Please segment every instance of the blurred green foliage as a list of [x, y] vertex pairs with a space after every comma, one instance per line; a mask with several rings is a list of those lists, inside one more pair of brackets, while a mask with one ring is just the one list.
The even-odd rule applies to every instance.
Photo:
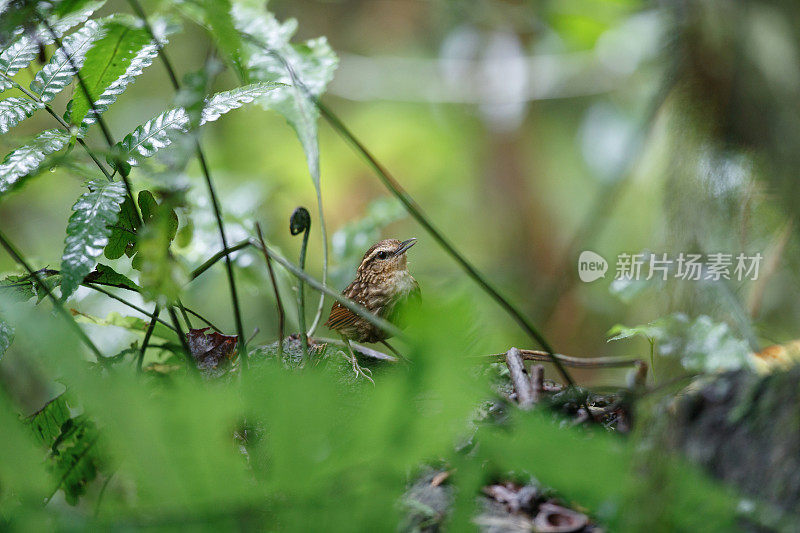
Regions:
[[[0, 29], [0, 144], [7, 155], [0, 166], [0, 228], [38, 273], [31, 275], [0, 253], [0, 408], [0, 530], [171, 529], [388, 530], [403, 522], [403, 490], [426, 464], [444, 465], [453, 472], [454, 503], [446, 523], [457, 532], [474, 527], [477, 493], [492, 479], [531, 476], [611, 530], [731, 531], [753, 506], [670, 452], [653, 434], [664, 411], [659, 393], [637, 402], [633, 436], [577, 427], [544, 409], [512, 412], [500, 423], [480, 419], [478, 407], [492, 395], [488, 370], [474, 356], [532, 344], [492, 300], [472, 285], [329, 128], [320, 128], [314, 99], [325, 93], [344, 120], [423, 206], [432, 220], [514, 302], [535, 318], [559, 352], [585, 354], [652, 353], [661, 384], [683, 373], [747, 367], [751, 350], [797, 337], [796, 166], [799, 32], [788, 23], [798, 12], [793, 2], [684, 2], [655, 5], [635, 0], [547, 2], [271, 2], [268, 12], [261, 1], [147, 2], [150, 22], [176, 69], [184, 90], [173, 91], [148, 30], [131, 15], [128, 2], [6, 2]], [[149, 324], [154, 302], [181, 305], [187, 328], [209, 321], [229, 334], [236, 322], [221, 267], [189, 282], [188, 272], [219, 251], [221, 244], [202, 175], [211, 167], [230, 244], [250, 237], [258, 220], [271, 246], [292, 258], [298, 246], [286, 231], [288, 215], [299, 205], [317, 205], [307, 270], [338, 290], [348, 285], [364, 251], [380, 237], [419, 238], [410, 260], [426, 302], [398, 343], [413, 365], [375, 365], [376, 388], [354, 379], [338, 347], [327, 345], [303, 369], [275, 358], [277, 311], [262, 256], [247, 246], [232, 255], [245, 327], [257, 331], [248, 373], [238, 366], [214, 380], [188, 372], [172, 320]], [[604, 280], [579, 284], [574, 264], [582, 249], [597, 250], [611, 262], [621, 252], [762, 252], [766, 260], [758, 280], [713, 282]], [[49, 291], [60, 292], [68, 310], [104, 355], [97, 359], [45, 300]], [[277, 269], [290, 334], [298, 330], [294, 278]], [[580, 384], [621, 386], [621, 372], [575, 371]], [[87, 95], [114, 136], [106, 140]], [[67, 52], [38, 20], [42, 16], [62, 38]], [[206, 158], [196, 161], [193, 142], [201, 139]], [[144, 373], [135, 367], [146, 342]]]

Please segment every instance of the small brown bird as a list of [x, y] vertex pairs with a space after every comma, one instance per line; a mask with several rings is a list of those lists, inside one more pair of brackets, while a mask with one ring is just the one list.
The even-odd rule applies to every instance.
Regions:
[[[402, 242], [396, 239], [388, 239], [380, 241], [374, 245], [366, 252], [358, 269], [356, 279], [341, 293], [346, 297], [359, 303], [372, 313], [393, 323], [397, 321], [400, 308], [410, 298], [418, 298], [420, 293], [419, 285], [408, 271], [406, 253], [409, 248], [415, 244], [417, 240], [413, 238]], [[335, 302], [325, 326], [341, 334], [350, 353], [350, 361], [357, 376], [362, 375], [372, 381], [358, 364], [349, 341], [373, 343], [382, 342], [394, 351], [384, 340], [389, 337], [388, 333], [355, 314], [339, 303]]]

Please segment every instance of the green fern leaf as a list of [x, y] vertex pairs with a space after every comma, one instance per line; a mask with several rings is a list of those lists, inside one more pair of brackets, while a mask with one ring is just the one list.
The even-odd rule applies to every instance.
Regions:
[[[148, 32], [126, 17], [117, 16], [108, 24], [105, 36], [97, 42], [87, 54], [81, 73], [92, 96], [96, 110], [100, 115], [107, 110], [146, 67], [150, 66], [158, 54], [159, 48], [166, 44], [166, 35], [176, 29], [158, 20], [151, 25], [158, 38], [158, 44], [151, 39]], [[89, 126], [97, 121], [97, 117], [81, 87], [76, 87], [72, 109], [71, 122], [81, 125], [81, 135], [85, 133]]]
[[49, 102], [62, 90], [70, 84], [78, 68], [82, 65], [86, 54], [93, 42], [100, 38], [104, 32], [103, 25], [90, 20], [81, 29], [64, 39], [62, 48], [58, 49], [47, 65], [39, 71], [30, 85], [31, 91], [41, 97], [44, 102]]
[[96, 258], [102, 254], [104, 248], [107, 244], [112, 231], [112, 227], [117, 221], [122, 203], [125, 198], [126, 191], [122, 182], [111, 182], [104, 180], [96, 180], [88, 183], [89, 191], [81, 195], [73, 207], [73, 213], [68, 222], [64, 251], [62, 256], [61, 269], [62, 281], [61, 285], [62, 299], [66, 300], [73, 293], [96, 264]]
[[0, 165], [0, 199], [9, 191], [20, 186], [24, 179], [38, 168], [46, 156], [59, 150], [69, 141], [69, 134], [58, 130], [47, 130], [34, 138], [32, 142], [8, 154]]
[[[151, 157], [159, 150], [171, 144], [174, 135], [188, 132], [190, 124], [190, 117], [184, 108], [176, 108], [167, 111], [138, 127], [121, 141], [120, 145], [129, 164], [136, 165], [139, 157]], [[276, 84], [260, 82], [232, 90], [218, 93], [208, 99], [204, 105], [200, 121], [200, 125], [216, 120], [228, 112], [265, 95], [280, 85]]]
[[269, 83], [259, 82], [228, 91], [218, 93], [207, 99], [203, 107], [200, 123], [201, 125], [218, 119], [224, 114], [229, 112], [268, 94], [268, 93], [281, 85], [274, 83]]
[[0, 134], [6, 133], [13, 127], [23, 120], [33, 115], [35, 111], [44, 107], [44, 104], [26, 98], [18, 97], [12, 97], [0, 101]]
[[122, 149], [127, 155], [127, 162], [131, 165], [136, 165], [138, 161], [137, 155], [146, 158], [152, 156], [160, 149], [170, 145], [172, 141], [171, 136], [177, 132], [182, 133], [188, 131], [189, 121], [189, 116], [183, 108], [176, 108], [164, 112], [153, 119], [138, 127], [124, 138], [120, 144]]
[[[7, 78], [14, 76], [18, 71], [28, 66], [38, 54], [39, 44], [46, 45], [53, 43], [52, 35], [45, 28], [40, 27], [31, 35], [22, 35], [0, 53], [0, 93], [14, 86]], [[91, 3], [82, 10], [59, 19], [51, 17], [50, 22], [55, 34], [60, 37], [71, 28], [86, 21], [91, 14], [106, 2], [100, 1]]]

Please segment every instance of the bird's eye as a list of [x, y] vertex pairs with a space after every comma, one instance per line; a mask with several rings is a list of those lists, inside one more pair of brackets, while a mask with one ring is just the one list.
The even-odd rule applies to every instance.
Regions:
[[386, 259], [388, 255], [386, 251], [379, 251], [377, 255], [378, 259], [383, 260], [385, 260]]

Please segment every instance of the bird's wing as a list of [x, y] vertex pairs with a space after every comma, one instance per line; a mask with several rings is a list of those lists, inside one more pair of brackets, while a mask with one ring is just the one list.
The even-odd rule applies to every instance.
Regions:
[[[330, 315], [325, 324], [329, 329], [338, 330], [345, 328], [354, 324], [359, 317], [338, 302], [338, 301], [333, 304]], [[347, 297], [352, 299], [357, 291], [358, 287], [356, 287], [357, 281], [354, 281], [344, 290], [342, 294]]]
[[340, 330], [354, 324], [358, 317], [353, 313], [338, 302], [333, 305], [329, 318], [325, 324], [329, 329], [336, 330]]

